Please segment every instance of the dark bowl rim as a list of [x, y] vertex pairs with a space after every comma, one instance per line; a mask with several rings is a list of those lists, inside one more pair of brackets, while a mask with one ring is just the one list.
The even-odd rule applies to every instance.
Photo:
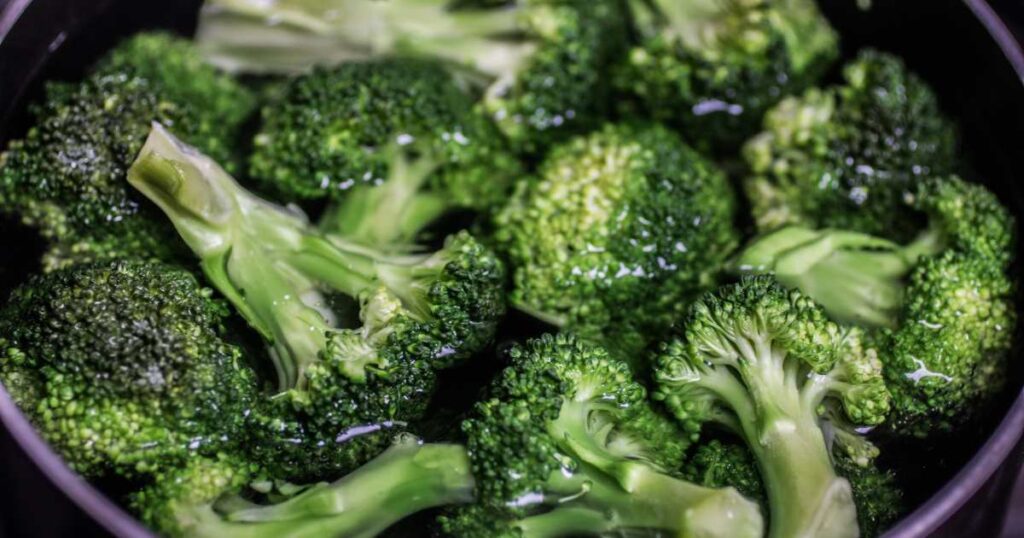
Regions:
[[[935, 531], [966, 504], [997, 471], [1024, 436], [1024, 387], [1006, 415], [979, 450], [947, 484], [885, 534], [883, 538], [911, 538], [924, 537]], [[107, 531], [118, 537], [152, 537], [152, 533], [133, 516], [69, 468], [37, 432], [0, 383], [0, 423], [18, 446], [48, 479], [74, 503]], [[986, 0], [961, 0], [982, 24], [1001, 50], [1024, 86], [1024, 47]], [[17, 22], [32, 0], [11, 0], [0, 12], [0, 43]]]

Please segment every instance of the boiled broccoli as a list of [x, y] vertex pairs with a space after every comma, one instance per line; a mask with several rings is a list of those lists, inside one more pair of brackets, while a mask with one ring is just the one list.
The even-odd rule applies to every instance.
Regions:
[[245, 439], [246, 416], [256, 397], [256, 383], [238, 348], [224, 340], [227, 305], [211, 298], [212, 290], [201, 288], [190, 272], [164, 265], [134, 260], [79, 265], [34, 278], [15, 291], [0, 317], [0, 380], [48, 441], [78, 473], [88, 477], [112, 475], [127, 477], [142, 476], [168, 469], [198, 455], [209, 456], [236, 449]]
[[[882, 470], [872, 462], [856, 462], [846, 455], [833, 450], [833, 461], [837, 474], [849, 481], [857, 511], [858, 526], [861, 538], [873, 538], [882, 534], [903, 512], [903, 497], [892, 472]], [[689, 459], [684, 474], [687, 479], [706, 487], [734, 487], [745, 496], [767, 507], [766, 493], [755, 458], [748, 448], [738, 444], [715, 440], [699, 445]]]
[[[488, 119], [473, 111], [473, 102], [439, 65], [417, 60], [389, 60], [348, 64], [332, 69], [320, 69], [291, 81], [282, 98], [265, 106], [250, 162], [250, 175], [260, 181], [266, 189], [290, 200], [333, 198], [339, 204], [324, 221], [324, 228], [371, 244], [409, 241], [417, 230], [454, 208], [486, 209], [505, 199], [512, 182], [519, 173], [519, 162], [507, 151], [502, 136]], [[400, 146], [410, 145], [425, 155], [406, 165]]]
[[264, 454], [276, 477], [292, 479], [315, 477], [356, 464], [377, 452], [406, 422], [422, 414], [434, 387], [436, 372], [487, 346], [504, 311], [504, 269], [495, 256], [465, 232], [451, 236], [443, 248], [435, 252], [383, 253], [373, 248], [318, 234], [300, 213], [269, 203], [244, 190], [212, 160], [174, 138], [158, 123], [129, 173], [129, 181], [164, 210], [198, 258], [209, 280], [268, 342], [281, 394], [271, 401], [279, 408], [264, 425], [269, 439], [253, 447]]
[[172, 227], [147, 221], [150, 209], [124, 183], [126, 171], [145, 140], [152, 121], [162, 121], [185, 139], [229, 163], [238, 129], [254, 103], [249, 94], [236, 83], [203, 64], [191, 42], [161, 34], [143, 34], [127, 40], [99, 62], [94, 73], [79, 83], [49, 83], [43, 102], [33, 107], [34, 125], [23, 139], [14, 141], [0, 158], [0, 207], [37, 229], [53, 246], [44, 263], [51, 270], [71, 263], [133, 255], [167, 260], [178, 259], [186, 250], [174, 237]]
[[633, 532], [684, 536], [761, 537], [764, 528], [758, 507], [730, 488], [716, 489], [701, 487], [671, 475], [679, 466], [688, 440], [669, 420], [659, 415], [648, 403], [645, 389], [635, 381], [624, 362], [567, 334], [542, 337], [510, 351], [511, 363], [494, 385], [491, 397], [477, 404], [473, 416], [463, 424], [472, 468], [477, 479], [476, 504], [441, 518], [445, 532], [462, 538], [585, 536], [617, 536]]
[[838, 321], [869, 326], [893, 327], [898, 324], [905, 297], [906, 277], [921, 261], [948, 251], [958, 253], [988, 267], [993, 277], [1002, 278], [1011, 261], [1014, 230], [1013, 219], [995, 196], [984, 187], [951, 177], [920, 179], [908, 192], [899, 212], [922, 223], [913, 240], [901, 245], [894, 236], [879, 237], [843, 229], [814, 229], [798, 225], [784, 227], [755, 239], [737, 257], [734, 263], [738, 272], [772, 272], [785, 285], [798, 288], [819, 302]]
[[540, 152], [551, 142], [594, 125], [604, 115], [608, 99], [606, 71], [626, 49], [628, 24], [625, 10], [617, 0], [524, 0], [506, 1], [480, 0], [390, 0], [382, 3], [359, 0], [286, 0], [269, 3], [252, 0], [211, 0], [201, 14], [197, 40], [212, 62], [231, 71], [304, 73], [314, 65], [326, 66], [391, 56], [409, 56], [432, 59], [448, 66], [450, 71], [483, 95], [481, 110], [492, 116], [518, 149], [528, 152]]
[[813, 0], [630, 0], [637, 22], [640, 44], [632, 49], [623, 65], [616, 73], [616, 88], [638, 103], [643, 112], [659, 120], [695, 133], [694, 141], [720, 148], [737, 145], [756, 130], [764, 112], [788, 94], [803, 90], [815, 81], [838, 55], [837, 36]]
[[278, 503], [256, 503], [246, 497], [254, 480], [259, 487], [261, 475], [243, 460], [226, 456], [194, 460], [187, 465], [163, 475], [150, 486], [133, 496], [132, 505], [148, 524], [167, 536], [222, 538], [295, 537], [318, 537], [373, 538], [404, 517], [428, 508], [471, 501], [474, 482], [464, 448], [458, 445], [422, 444], [414, 438], [401, 438], [381, 455], [335, 482], [313, 485]]
[[680, 338], [668, 344], [656, 367], [657, 399], [664, 401], [686, 429], [695, 433], [707, 422], [722, 426], [743, 438], [759, 464], [771, 509], [770, 536], [857, 536], [857, 517], [850, 484], [836, 474], [820, 419], [826, 402], [840, 402], [842, 415], [853, 424], [868, 426], [883, 423], [890, 409], [890, 399], [875, 350], [864, 346], [858, 329], [845, 329], [828, 320], [822, 309], [798, 292], [785, 290], [769, 276], [749, 277], [705, 296], [693, 305]]
[[1014, 286], [1008, 272], [1013, 258], [1014, 219], [989, 190], [953, 177], [921, 179], [907, 198], [904, 214], [923, 215], [927, 223], [913, 241], [905, 244], [860, 233], [833, 229], [819, 231], [797, 226], [786, 227], [754, 241], [738, 258], [737, 264], [742, 272], [772, 272], [783, 285], [797, 288], [821, 303], [831, 316], [845, 322], [885, 328], [876, 339], [894, 401], [893, 429], [918, 436], [954, 429], [970, 420], [1001, 388], [1016, 322], [1013, 304]]
[[916, 222], [899, 209], [907, 195], [921, 178], [950, 173], [955, 166], [956, 134], [940, 110], [933, 91], [898, 59], [885, 53], [865, 51], [843, 69], [845, 84], [834, 88], [809, 90], [801, 97], [787, 98], [765, 116], [763, 132], [749, 141], [743, 153], [751, 172], [746, 184], [756, 222], [763, 232], [788, 224], [799, 224], [815, 228], [831, 227], [873, 234], [887, 234], [900, 241], [911, 240], [916, 230]]
[[496, 219], [496, 241], [509, 255], [514, 272], [513, 304], [541, 319], [601, 341], [635, 357], [646, 344], [659, 338], [685, 309], [687, 302], [713, 284], [720, 266], [739, 239], [734, 224], [734, 196], [724, 174], [665, 128], [613, 125], [555, 148], [540, 168], [538, 179], [523, 183]]

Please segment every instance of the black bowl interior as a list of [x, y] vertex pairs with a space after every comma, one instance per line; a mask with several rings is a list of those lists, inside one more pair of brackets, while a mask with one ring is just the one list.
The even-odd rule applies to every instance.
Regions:
[[[872, 11], [857, 10], [854, 0], [821, 0], [827, 14], [842, 34], [844, 54], [848, 57], [865, 45], [895, 52], [937, 89], [944, 110], [960, 123], [964, 154], [972, 171], [972, 179], [986, 183], [1019, 215], [1024, 215], [1024, 192], [1017, 173], [1023, 162], [1017, 144], [1024, 139], [1024, 85], [996, 43], [967, 5], [984, 7], [981, 0], [964, 3], [953, 0], [877, 0]], [[188, 35], [192, 30], [199, 0], [154, 3], [125, 0], [64, 1], [58, 0], [13, 0], [5, 17], [0, 13], [0, 36], [9, 27], [11, 32], [0, 43], [0, 144], [23, 133], [28, 123], [26, 105], [39, 95], [44, 79], [73, 80], [85, 71], [90, 63], [121, 38], [141, 29], [166, 28]], [[1020, 389], [1024, 367], [1015, 362], [1006, 396], [976, 432], [924, 446], [893, 446], [890, 458], [908, 469], [905, 476], [911, 506], [921, 505], [961, 469], [994, 430]], [[8, 218], [0, 221], [0, 298], [32, 271], [40, 241]], [[87, 512], [118, 534], [135, 535], [143, 532], [112, 505], [85, 502]], [[44, 468], [60, 466], [52, 456], [38, 456], [47, 450], [35, 439], [24, 445], [29, 433], [16, 428], [13, 434]], [[80, 504], [97, 493], [67, 485], [74, 477], [65, 471], [47, 473]], [[923, 536], [920, 531], [932, 531], [941, 518], [932, 518], [933, 524], [900, 526], [892, 536]], [[971, 534], [959, 526], [953, 535], [985, 535], [972, 526]], [[8, 426], [21, 420], [0, 412]], [[0, 411], [11, 403], [0, 393]], [[11, 16], [19, 6], [27, 6], [19, 18]], [[908, 521], [935, 507], [926, 506]], [[1011, 432], [1014, 443], [1020, 432]]]

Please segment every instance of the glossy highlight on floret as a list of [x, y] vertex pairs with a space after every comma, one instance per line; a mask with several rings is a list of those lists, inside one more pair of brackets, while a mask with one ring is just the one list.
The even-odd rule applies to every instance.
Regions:
[[538, 537], [553, 536], [614, 536], [627, 530], [685, 536], [759, 537], [763, 531], [759, 509], [732, 489], [708, 489], [671, 476], [679, 466], [688, 441], [668, 419], [659, 415], [649, 403], [645, 389], [634, 380], [627, 366], [599, 347], [584, 343], [569, 334], [546, 335], [510, 351], [511, 363], [492, 388], [491, 397], [477, 404], [473, 416], [463, 424], [473, 472], [477, 479], [476, 505], [441, 518], [446, 533], [465, 538], [496, 536]]
[[240, 350], [224, 340], [227, 305], [211, 298], [212, 290], [201, 288], [190, 273], [165, 265], [136, 261], [121, 261], [82, 265], [34, 278], [16, 291], [0, 316], [0, 377], [16, 402], [26, 411], [42, 434], [76, 471], [90, 478], [115, 473], [121, 476], [144, 475], [172, 467], [196, 455], [209, 455], [238, 447], [245, 434], [246, 416], [255, 400], [256, 386], [253, 374], [243, 362]]
[[23, 139], [13, 141], [0, 158], [0, 206], [40, 232], [53, 246], [44, 263], [50, 270], [78, 262], [116, 258], [131, 255], [168, 260], [176, 259], [184, 252], [169, 226], [144, 222], [150, 216], [145, 203], [132, 193], [125, 182], [126, 171], [146, 138], [152, 120], [166, 124], [180, 136], [229, 163], [239, 126], [253, 105], [252, 97], [233, 81], [202, 63], [191, 42], [161, 34], [142, 34], [125, 41], [100, 62], [92, 74], [80, 83], [50, 82], [42, 102], [33, 107], [34, 124]]
[[814, 83], [838, 55], [838, 37], [813, 0], [631, 0], [641, 42], [630, 51], [622, 67], [616, 73], [616, 87], [642, 112], [656, 119], [685, 129], [699, 145], [721, 148], [735, 146], [755, 131], [764, 112], [785, 96], [802, 90]]
[[787, 291], [770, 276], [748, 277], [707, 295], [693, 305], [680, 338], [667, 345], [655, 370], [656, 398], [663, 401], [687, 430], [697, 433], [705, 423], [713, 423], [739, 434], [756, 457], [767, 490], [771, 514], [770, 536], [857, 536], [856, 512], [849, 483], [836, 474], [820, 421], [823, 410], [839, 407], [842, 418], [854, 425], [869, 426], [882, 423], [890, 411], [890, 396], [883, 382], [882, 366], [874, 349], [863, 346], [860, 330], [843, 328], [828, 320], [821, 308], [798, 292]]
[[547, 321], [633, 352], [659, 337], [684, 312], [687, 302], [713, 284], [722, 263], [739, 240], [733, 222], [735, 213], [733, 192], [724, 174], [663, 127], [609, 125], [600, 131], [556, 147], [540, 167], [537, 178], [523, 184], [496, 219], [496, 241], [510, 256], [515, 286], [510, 300], [518, 307]]
[[[369, 242], [412, 239], [401, 233], [406, 229], [415, 230], [447, 211], [457, 208], [486, 209], [504, 199], [520, 168], [517, 160], [508, 152], [501, 134], [489, 120], [473, 111], [474, 103], [440, 65], [423, 60], [387, 60], [345, 64], [331, 69], [320, 69], [292, 80], [283, 91], [283, 96], [263, 107], [261, 131], [255, 136], [249, 171], [268, 190], [290, 200], [332, 198], [341, 204], [325, 224], [327, 230], [344, 232], [355, 226], [371, 227], [360, 235]], [[418, 163], [400, 168], [401, 146], [409, 146], [424, 154]], [[389, 200], [366, 200], [383, 190]], [[353, 216], [362, 203], [371, 207]]]
[[269, 438], [255, 445], [278, 475], [296, 480], [347, 467], [381, 449], [399, 427], [422, 414], [433, 391], [437, 371], [461, 361], [488, 344], [504, 311], [504, 270], [499, 260], [465, 231], [454, 235], [436, 252], [387, 253], [317, 232], [300, 213], [262, 200], [241, 187], [213, 161], [177, 140], [158, 124], [129, 174], [131, 183], [164, 210], [199, 260], [209, 280], [266, 340], [281, 393], [270, 402], [273, 409], [259, 427]]
[[464, 448], [458, 445], [424, 444], [417, 439], [406, 436], [397, 439], [390, 448], [358, 469], [331, 483], [321, 483], [308, 486], [289, 486], [283, 500], [256, 502], [250, 499], [254, 493], [275, 493], [258, 469], [242, 460], [228, 456], [194, 460], [184, 467], [164, 474], [150, 486], [133, 496], [132, 504], [146, 522], [166, 536], [198, 538], [258, 538], [340, 536], [354, 538], [373, 538], [406, 516], [437, 506], [464, 503], [471, 500], [474, 482]]
[[899, 209], [920, 179], [950, 173], [955, 165], [956, 136], [953, 127], [940, 110], [932, 89], [894, 56], [867, 49], [843, 69], [845, 85], [822, 89], [810, 89], [802, 96], [785, 99], [765, 116], [763, 132], [748, 141], [743, 153], [751, 173], [745, 185], [759, 229], [766, 232], [786, 224], [799, 224], [815, 228], [832, 227], [872, 234], [887, 234], [900, 241], [911, 240], [918, 224]]
[[390, 0], [386, 2], [368, 2], [364, 0], [282, 0], [271, 3], [248, 0], [215, 0], [205, 3], [198, 30], [198, 43], [212, 62], [231, 71], [266, 73], [303, 73], [315, 66], [328, 66], [396, 56], [423, 58], [442, 63], [467, 86], [482, 96], [481, 110], [492, 117], [518, 150], [528, 153], [542, 152], [551, 143], [591, 127], [603, 117], [608, 107], [608, 71], [627, 47], [628, 17], [625, 7], [616, 0], [538, 0], [506, 1]]

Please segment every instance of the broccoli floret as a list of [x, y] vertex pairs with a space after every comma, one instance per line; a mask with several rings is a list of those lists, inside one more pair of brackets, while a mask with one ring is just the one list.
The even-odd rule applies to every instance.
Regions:
[[606, 113], [608, 92], [606, 71], [626, 49], [628, 20], [625, 8], [617, 0], [540, 0], [510, 1], [390, 0], [384, 3], [361, 0], [287, 0], [270, 3], [248, 0], [215, 0], [207, 3], [200, 17], [197, 41], [212, 62], [231, 71], [304, 73], [313, 66], [331, 66], [347, 62], [395, 56], [409, 56], [439, 61], [470, 87], [483, 94], [481, 109], [493, 117], [518, 150], [531, 153], [541, 151], [554, 141], [593, 126]]
[[171, 467], [197, 454], [210, 455], [237, 447], [244, 437], [247, 412], [254, 402], [256, 387], [252, 371], [242, 362], [240, 350], [223, 340], [227, 305], [210, 298], [212, 290], [201, 288], [190, 273], [169, 266], [137, 261], [118, 261], [78, 266], [35, 278], [16, 291], [0, 316], [0, 375], [10, 393], [47, 439], [76, 471], [90, 478], [115, 473], [121, 476], [143, 475]]
[[1012, 217], [993, 194], [986, 188], [952, 177], [922, 179], [906, 196], [901, 212], [927, 222], [911, 242], [900, 244], [891, 239], [840, 229], [817, 230], [798, 225], [785, 227], [757, 238], [741, 252], [733, 263], [739, 273], [773, 273], [780, 282], [789, 287], [798, 288], [818, 302], [838, 321], [873, 327], [896, 327], [899, 323], [901, 310], [906, 299], [906, 278], [921, 261], [948, 252], [957, 252], [991, 269], [989, 275], [997, 279], [1003, 278], [1013, 254], [1014, 221]]
[[716, 439], [699, 445], [694, 449], [683, 470], [683, 476], [694, 483], [711, 488], [733, 487], [746, 497], [759, 503], [763, 508], [767, 508], [767, 501], [764, 487], [756, 461], [749, 449], [740, 444], [723, 442]]
[[734, 223], [734, 195], [724, 174], [665, 128], [611, 125], [598, 132], [555, 148], [540, 168], [539, 177], [522, 185], [496, 219], [496, 241], [508, 254], [515, 272], [512, 303], [544, 320], [621, 349], [628, 357], [664, 333], [685, 309], [688, 301], [712, 285], [722, 263], [739, 239]]
[[1005, 271], [988, 260], [947, 252], [940, 256], [924, 260], [909, 276], [905, 302], [900, 310], [898, 328], [885, 330], [878, 344], [886, 350], [884, 357], [886, 380], [894, 399], [893, 430], [924, 438], [937, 431], [950, 431], [978, 417], [985, 407], [1000, 391], [1008, 377], [1007, 368], [1017, 320], [1013, 301], [1015, 287]]
[[423, 444], [412, 438], [403, 438], [375, 459], [333, 483], [313, 485], [290, 498], [275, 504], [258, 504], [243, 497], [246, 485], [259, 476], [247, 464], [228, 457], [195, 460], [187, 466], [163, 476], [151, 486], [134, 496], [133, 505], [147, 523], [167, 536], [222, 538], [333, 536], [370, 538], [379, 534], [404, 517], [432, 507], [472, 501], [473, 484], [465, 449], [459, 445]]
[[687, 439], [668, 419], [661, 416], [648, 404], [646, 390], [634, 380], [626, 365], [603, 350], [565, 334], [544, 336], [510, 351], [511, 363], [494, 385], [491, 397], [477, 404], [473, 417], [463, 423], [472, 470], [477, 479], [477, 503], [471, 508], [442, 518], [442, 527], [452, 535], [468, 538], [499, 536], [539, 537], [554, 536], [617, 536], [625, 532], [663, 532], [675, 536], [761, 537], [762, 521], [758, 507], [730, 488], [709, 489], [675, 477], [670, 473], [680, 465]]
[[838, 55], [837, 35], [812, 0], [630, 0], [636, 15], [640, 44], [632, 49], [623, 65], [615, 74], [617, 88], [639, 105], [643, 112], [659, 120], [698, 134], [697, 142], [719, 148], [735, 146], [756, 130], [765, 111], [785, 96], [804, 89], [814, 82]]
[[896, 483], [895, 475], [890, 471], [880, 469], [872, 463], [864, 466], [854, 463], [851, 459], [840, 456], [834, 459], [837, 473], [849, 481], [857, 508], [858, 527], [862, 538], [873, 538], [881, 535], [903, 514], [905, 509], [902, 492]]
[[132, 194], [124, 180], [126, 171], [146, 138], [152, 121], [163, 122], [189, 141], [229, 163], [236, 131], [253, 103], [248, 93], [228, 78], [203, 65], [190, 42], [162, 35], [144, 35], [128, 40], [100, 62], [96, 72], [79, 84], [49, 83], [44, 101], [32, 109], [36, 121], [24, 139], [12, 142], [0, 159], [0, 209], [19, 216], [25, 223], [38, 229], [54, 247], [45, 260], [47, 268], [53, 269], [81, 261], [102, 260], [132, 255], [168, 260], [178, 259], [186, 251], [174, 235], [172, 227], [144, 222], [151, 216], [139, 198]]
[[[271, 204], [242, 189], [218, 164], [182, 143], [157, 124], [129, 174], [129, 181], [166, 212], [187, 244], [195, 251], [209, 280], [268, 342], [281, 393], [273, 401], [284, 416], [267, 420], [264, 427], [271, 438], [255, 447], [267, 453], [274, 476], [291, 479], [308, 475], [295, 469], [345, 468], [375, 451], [392, 436], [387, 432], [422, 414], [433, 390], [436, 372], [487, 346], [504, 311], [504, 270], [497, 257], [464, 232], [449, 237], [443, 249], [433, 252], [388, 253], [317, 233], [300, 213]], [[339, 296], [354, 305], [355, 315], [331, 306], [331, 296]]]
[[[512, 181], [519, 173], [519, 163], [506, 149], [502, 136], [489, 120], [473, 111], [473, 100], [461, 91], [440, 65], [416, 60], [389, 60], [373, 62], [352, 63], [295, 78], [285, 89], [283, 97], [263, 107], [261, 131], [255, 136], [249, 171], [265, 188], [290, 200], [333, 198], [340, 204], [323, 223], [326, 230], [352, 234], [370, 244], [412, 239], [406, 236], [453, 208], [486, 209], [505, 199]], [[402, 166], [396, 146], [412, 144], [425, 155], [416, 165]]]
[[836, 474], [819, 418], [826, 402], [839, 402], [845, 418], [855, 425], [876, 425], [885, 420], [891, 405], [875, 350], [863, 346], [858, 329], [845, 329], [828, 320], [823, 310], [806, 297], [783, 289], [771, 276], [748, 277], [708, 295], [693, 305], [681, 338], [668, 344], [657, 365], [655, 398], [664, 401], [686, 429], [696, 433], [707, 421], [725, 427], [742, 437], [757, 459], [768, 495], [772, 536], [857, 536], [856, 511], [849, 483]]
[[764, 131], [747, 143], [743, 153], [751, 173], [745, 185], [759, 229], [768, 231], [785, 224], [800, 224], [814, 228], [831, 227], [873, 234], [884, 234], [900, 241], [912, 239], [918, 224], [899, 207], [921, 178], [950, 173], [955, 163], [955, 131], [941, 112], [931, 89], [896, 57], [873, 51], [866, 51], [844, 68], [845, 85], [823, 90], [811, 89], [800, 98], [787, 98], [765, 116]]

